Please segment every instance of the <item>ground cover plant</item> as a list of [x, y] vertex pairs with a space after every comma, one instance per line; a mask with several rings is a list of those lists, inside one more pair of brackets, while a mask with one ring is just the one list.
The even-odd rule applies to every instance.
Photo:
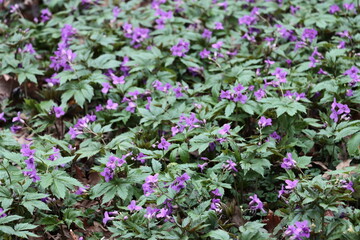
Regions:
[[259, 240], [264, 239], [360, 239], [360, 148], [359, 88], [360, 30], [359, 1], [315, 0], [156, 0], [149, 1], [91, 0], [32, 0], [20, 1], [0, 0], [0, 105], [0, 239], [221, 239]]

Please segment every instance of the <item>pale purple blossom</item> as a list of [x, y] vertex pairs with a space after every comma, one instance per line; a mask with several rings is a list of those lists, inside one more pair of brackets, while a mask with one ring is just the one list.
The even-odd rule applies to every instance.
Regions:
[[58, 118], [62, 117], [61, 116], [65, 115], [65, 113], [62, 107], [53, 107], [53, 112], [55, 113], [55, 117]]
[[134, 211], [138, 211], [142, 209], [142, 207], [137, 205], [136, 206], [136, 202], [137, 201], [133, 200], [129, 203], [131, 204], [126, 207], [132, 212]]
[[225, 29], [224, 28], [221, 22], [215, 22], [214, 26], [215, 24], [214, 29], [219, 30]]
[[262, 128], [266, 126], [271, 126], [272, 124], [272, 119], [264, 117], [265, 116], [261, 116], [260, 120], [258, 122], [258, 126], [259, 124], [260, 128]]
[[178, 43], [171, 48], [172, 54], [174, 56], [184, 57], [187, 52], [189, 51], [190, 47], [190, 43], [181, 39], [180, 39]]
[[52, 16], [52, 14], [48, 8], [41, 10], [41, 16], [40, 14], [41, 22], [45, 22], [50, 20]]
[[106, 109], [111, 110], [116, 110], [118, 106], [118, 103], [113, 102], [110, 98], [108, 101], [107, 99], [107, 102]]
[[292, 154], [291, 153], [287, 153], [287, 157], [283, 158], [283, 164], [282, 162], [281, 167], [287, 170], [289, 170], [294, 167], [296, 166], [296, 161], [292, 158]]
[[297, 184], [298, 184], [299, 180], [292, 180], [294, 181], [289, 180], [285, 180], [285, 182], [287, 185], [286, 184], [285, 189], [291, 190], [295, 188], [296, 188]]
[[250, 209], [253, 210], [260, 210], [265, 213], [267, 212], [264, 209], [264, 207], [262, 201], [258, 198], [256, 194], [253, 194], [255, 195], [249, 197], [251, 200], [249, 204]]
[[305, 220], [301, 222], [299, 221], [295, 222], [295, 224], [293, 225], [289, 225], [287, 229], [284, 233], [285, 236], [290, 237], [289, 239], [294, 240], [302, 240], [305, 238], [309, 238], [310, 236], [310, 232], [311, 232], [308, 221], [306, 220]]
[[113, 88], [108, 82], [103, 82], [102, 85], [103, 88], [101, 90], [102, 93], [107, 94], [110, 89]]
[[169, 146], [170, 148], [171, 143], [167, 142], [165, 138], [163, 137], [161, 137], [161, 140], [159, 144], [158, 143], [158, 147], [159, 149], [168, 150]]
[[238, 171], [236, 168], [236, 166], [237, 164], [231, 160], [227, 160], [226, 162], [227, 163], [222, 165], [223, 169], [227, 170], [231, 170], [235, 172], [239, 172]]
[[231, 125], [229, 124], [224, 124], [222, 128], [218, 131], [219, 134], [224, 135], [228, 134], [231, 127]]

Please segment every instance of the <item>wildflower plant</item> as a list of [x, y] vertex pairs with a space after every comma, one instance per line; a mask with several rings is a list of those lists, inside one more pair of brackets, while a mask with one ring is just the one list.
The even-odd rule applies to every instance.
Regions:
[[0, 237], [6, 239], [42, 236], [83, 239], [293, 239], [359, 239], [360, 225], [359, 195], [360, 183], [359, 158], [360, 154], [359, 83], [360, 79], [358, 22], [360, 9], [358, 1], [209, 0], [187, 1], [151, 0], [108, 1], [98, 0], [38, 1], [6, 1], [0, 1], [0, 203]]

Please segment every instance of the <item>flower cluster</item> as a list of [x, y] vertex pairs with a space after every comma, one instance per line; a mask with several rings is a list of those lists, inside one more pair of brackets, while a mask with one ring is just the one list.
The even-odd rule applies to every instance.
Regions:
[[54, 52], [56, 56], [51, 56], [50, 59], [51, 63], [50, 66], [52, 68], [56, 71], [58, 71], [62, 68], [65, 70], [72, 70], [71, 64], [72, 64], [76, 56], [76, 55], [69, 47], [69, 40], [70, 42], [72, 36], [76, 34], [77, 30], [70, 25], [69, 24], [65, 24], [61, 31], [61, 40], [59, 44], [58, 45], [58, 50]]
[[303, 238], [309, 238], [310, 236], [310, 232], [311, 232], [308, 221], [306, 220], [302, 221], [298, 221], [293, 225], [288, 226], [287, 230], [284, 233], [285, 236], [289, 237], [289, 239], [294, 240], [303, 240]]
[[27, 159], [25, 161], [27, 170], [23, 171], [24, 176], [28, 176], [34, 181], [32, 182], [36, 182], [40, 180], [40, 178], [37, 174], [37, 172], [35, 160], [35, 154], [36, 150], [31, 149], [31, 144], [24, 144], [21, 146], [21, 150], [20, 150], [23, 156], [27, 157]]
[[219, 213], [222, 212], [221, 206], [220, 204], [221, 200], [219, 199], [222, 195], [217, 187], [215, 190], [211, 191], [211, 194], [214, 196], [211, 201], [210, 209], [215, 211]]
[[182, 174], [179, 178], [178, 176], [171, 185], [171, 188], [177, 192], [178, 192], [182, 189], [185, 188], [185, 182], [189, 180], [190, 178], [190, 176], [186, 173]]
[[178, 43], [172, 47], [171, 46], [172, 55], [175, 56], [184, 57], [187, 52], [189, 51], [190, 47], [190, 43], [181, 39], [180, 39]]
[[221, 90], [220, 97], [220, 99], [228, 99], [235, 102], [240, 102], [243, 104], [245, 104], [246, 103], [248, 99], [247, 95], [243, 94], [243, 90], [246, 88], [241, 85], [242, 84], [238, 84], [238, 85], [234, 87], [232, 91], [229, 90], [225, 91]]
[[104, 178], [106, 182], [108, 182], [114, 178], [114, 174], [117, 167], [121, 167], [122, 165], [126, 163], [126, 161], [125, 159], [133, 153], [129, 153], [124, 155], [120, 158], [117, 157], [112, 155], [110, 156], [107, 163], [106, 162], [106, 166], [103, 171], [103, 172], [100, 173]]
[[256, 210], [260, 210], [265, 213], [267, 212], [264, 210], [264, 206], [262, 201], [260, 200], [256, 194], [253, 194], [255, 195], [248, 197], [252, 200], [249, 203], [250, 209], [255, 211]]
[[334, 100], [331, 106], [331, 113], [330, 117], [336, 124], [339, 120], [339, 116], [340, 116], [340, 120], [345, 119], [343, 120], [348, 120], [349, 118], [350, 110], [348, 106], [349, 105], [338, 103], [336, 102], [336, 98], [334, 98]]
[[74, 126], [69, 128], [69, 133], [72, 139], [74, 139], [79, 135], [83, 133], [83, 129], [88, 127], [88, 124], [92, 122], [96, 121], [96, 115], [91, 115], [89, 114], [85, 116], [81, 118], [80, 118]]
[[149, 196], [154, 192], [154, 188], [157, 186], [158, 178], [159, 174], [157, 172], [154, 176], [150, 175], [146, 177], [145, 182], [142, 186], [143, 191], [145, 196]]
[[174, 136], [178, 133], [182, 133], [187, 127], [187, 130], [190, 130], [201, 126], [197, 123], [201, 123], [202, 122], [198, 119], [196, 117], [195, 113], [190, 113], [190, 116], [187, 117], [185, 114], [181, 114], [178, 123], [176, 124], [178, 125], [171, 128], [172, 134], [172, 136]]
[[142, 42], [149, 38], [150, 30], [146, 28], [142, 28], [138, 27], [134, 28], [132, 24], [126, 23], [123, 25], [124, 35], [125, 37], [131, 39], [131, 45], [133, 45], [135, 49], [141, 47]]
[[292, 154], [291, 153], [287, 153], [287, 157], [283, 158], [283, 164], [282, 162], [281, 167], [287, 170], [289, 170], [294, 167], [296, 166], [296, 161], [292, 158]]

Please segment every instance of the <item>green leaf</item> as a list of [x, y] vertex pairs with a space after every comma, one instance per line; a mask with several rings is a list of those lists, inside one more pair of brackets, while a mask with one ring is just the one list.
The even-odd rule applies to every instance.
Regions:
[[307, 164], [308, 166], [311, 162], [312, 157], [306, 156], [301, 156], [303, 157], [299, 157], [296, 159], [297, 165], [300, 168], [307, 168]]
[[360, 155], [360, 133], [358, 133], [351, 137], [351, 138], [347, 143], [347, 150], [350, 155], [355, 157]]
[[155, 173], [159, 173], [161, 171], [162, 165], [160, 162], [154, 159], [152, 159], [151, 164], [152, 164], [152, 168]]
[[228, 117], [233, 113], [236, 106], [235, 102], [231, 101], [227, 104], [227, 105], [225, 109], [225, 116]]
[[213, 230], [208, 233], [209, 234], [204, 235], [204, 237], [211, 237], [212, 239], [225, 240], [230, 240], [230, 236], [229, 235], [226, 231], [218, 229], [219, 230]]

